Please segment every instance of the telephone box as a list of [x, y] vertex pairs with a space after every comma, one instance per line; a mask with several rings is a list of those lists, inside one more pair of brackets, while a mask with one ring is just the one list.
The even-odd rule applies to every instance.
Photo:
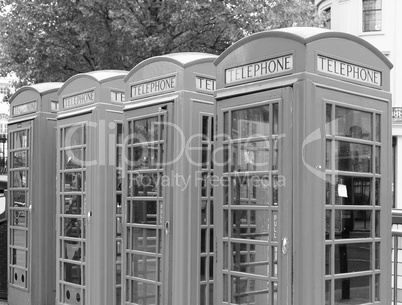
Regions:
[[58, 141], [57, 146], [57, 224], [57, 283], [56, 304], [119, 304], [121, 289], [120, 275], [121, 271], [121, 180], [122, 120], [124, 93], [123, 79], [127, 71], [103, 70], [75, 75], [65, 82], [58, 92], [60, 108], [57, 118]]
[[19, 89], [11, 98], [10, 117], [8, 127], [8, 141], [9, 145], [8, 160], [8, 282], [8, 304], [12, 305], [37, 304], [54, 304], [55, 294], [55, 228], [56, 202], [55, 193], [56, 185], [55, 181], [56, 167], [56, 116], [58, 108], [57, 90], [61, 87], [63, 83], [41, 83]]
[[123, 288], [124, 304], [212, 304], [214, 282], [213, 277], [214, 252], [213, 193], [209, 180], [213, 170], [211, 161], [213, 141], [215, 70], [213, 63], [217, 56], [206, 54], [189, 52], [172, 54], [150, 58], [142, 62], [132, 69], [125, 79], [127, 100], [124, 107], [124, 176], [127, 180], [123, 187], [124, 199], [124, 225], [125, 235]]
[[262, 32], [240, 40], [221, 54], [215, 62], [217, 69], [217, 131], [215, 171], [221, 182], [216, 187], [214, 200], [217, 243], [216, 283], [223, 283], [222, 289], [216, 289], [216, 304], [328, 305], [355, 304], [390, 304], [391, 197], [390, 116], [391, 111], [390, 78], [389, 72], [392, 66], [383, 54], [363, 40], [351, 35], [317, 28], [290, 28]]

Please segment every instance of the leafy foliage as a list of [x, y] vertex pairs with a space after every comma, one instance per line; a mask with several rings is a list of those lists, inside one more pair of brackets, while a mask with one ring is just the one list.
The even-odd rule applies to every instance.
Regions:
[[195, 51], [219, 54], [236, 41], [243, 37], [262, 30], [292, 26], [318, 25], [320, 21], [310, 0], [169, 0], [8, 0], [0, 0], [0, 75], [14, 71], [23, 84], [50, 81], [64, 81], [74, 74], [101, 69], [119, 69], [130, 70], [138, 63], [147, 58], [158, 55], [184, 51]]

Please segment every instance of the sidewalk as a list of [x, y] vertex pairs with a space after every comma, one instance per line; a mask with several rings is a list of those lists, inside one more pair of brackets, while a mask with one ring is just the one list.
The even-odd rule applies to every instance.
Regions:
[[7, 305], [7, 304], [6, 300], [0, 300], [0, 305]]

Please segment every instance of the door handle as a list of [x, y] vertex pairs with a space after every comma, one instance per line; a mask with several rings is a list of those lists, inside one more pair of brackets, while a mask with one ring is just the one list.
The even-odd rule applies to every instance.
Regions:
[[170, 226], [169, 221], [166, 221], [165, 224], [165, 235], [169, 235], [170, 231]]
[[287, 237], [283, 237], [282, 240], [282, 252], [285, 256], [288, 252], [289, 248], [289, 241]]

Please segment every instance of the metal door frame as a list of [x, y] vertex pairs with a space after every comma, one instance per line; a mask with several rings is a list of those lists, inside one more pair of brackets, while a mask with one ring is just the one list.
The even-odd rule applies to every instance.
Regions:
[[[275, 137], [270, 136], [271, 141], [270, 152], [274, 152], [273, 140], [277, 139], [278, 151], [278, 164], [277, 175], [285, 176], [285, 188], [278, 184], [278, 205], [277, 209], [270, 206], [267, 210], [271, 219], [276, 211], [279, 222], [277, 229], [279, 235], [273, 242], [270, 238], [266, 243], [270, 248], [268, 256], [273, 260], [271, 249], [275, 249], [278, 264], [275, 277], [273, 265], [269, 264], [266, 279], [267, 283], [268, 299], [269, 304], [278, 305], [291, 304], [292, 282], [292, 234], [293, 186], [292, 165], [293, 161], [292, 152], [292, 125], [286, 123], [291, 121], [291, 106], [293, 98], [293, 87], [283, 87], [285, 88], [271, 90], [239, 96], [231, 97], [217, 102], [217, 127], [215, 147], [216, 152], [215, 159], [222, 164], [230, 154], [230, 149], [226, 158], [224, 155], [224, 143], [222, 135], [224, 135], [224, 117], [230, 118], [229, 111], [242, 110], [264, 105], [272, 105], [278, 102], [278, 133]], [[215, 222], [217, 253], [216, 258], [215, 280], [217, 288], [214, 293], [217, 304], [232, 304], [229, 296], [224, 296], [223, 290], [231, 285], [230, 278], [231, 274], [240, 277], [242, 272], [233, 272], [233, 268], [223, 261], [224, 254], [229, 255], [230, 247], [225, 250], [223, 244], [224, 230], [223, 225], [224, 211], [223, 207], [225, 194], [224, 187], [221, 182], [215, 196]], [[215, 165], [217, 176], [222, 180], [225, 175], [223, 166]], [[274, 227], [270, 220], [269, 229], [269, 234], [272, 234]], [[277, 299], [270, 293], [278, 289]], [[223, 273], [227, 273], [227, 281], [224, 280]], [[267, 172], [271, 175], [273, 171], [271, 167]], [[226, 128], [231, 133], [231, 125]], [[261, 276], [254, 276], [255, 279], [261, 279]], [[269, 125], [272, 126], [270, 113]], [[219, 289], [218, 285], [223, 285], [223, 289]], [[271, 190], [274, 186], [271, 179]], [[229, 234], [226, 240], [230, 242]], [[227, 185], [230, 193], [231, 186]], [[250, 211], [257, 208], [251, 207]], [[272, 166], [272, 160], [268, 164]], [[228, 141], [227, 146], [232, 142]], [[229, 113], [224, 116], [224, 112]], [[231, 216], [227, 216], [229, 221]], [[224, 268], [228, 271], [223, 272]], [[273, 199], [272, 195], [269, 200]]]
[[[168, 127], [164, 126], [165, 139], [163, 140], [164, 154], [163, 160], [166, 163], [161, 167], [164, 178], [173, 179], [172, 165], [169, 161], [173, 160], [174, 133], [172, 128], [174, 112], [174, 102], [172, 101], [146, 107], [130, 109], [124, 113], [124, 126], [123, 151], [126, 157], [123, 156], [123, 196], [123, 254], [122, 295], [122, 304], [132, 304], [126, 298], [131, 288], [127, 287], [131, 277], [126, 272], [129, 270], [127, 248], [132, 245], [128, 241], [128, 230], [130, 230], [128, 223], [129, 212], [128, 205], [128, 185], [130, 182], [128, 175], [132, 176], [135, 170], [129, 169], [128, 158], [129, 152], [128, 147], [131, 135], [130, 136], [129, 124], [139, 120], [151, 118], [163, 114], [165, 117], [163, 121]], [[173, 234], [171, 234], [173, 225], [172, 220], [172, 200], [173, 196], [172, 187], [162, 187], [163, 217], [163, 221], [155, 227], [162, 232], [162, 239], [161, 262], [162, 266], [161, 273], [161, 293], [160, 291], [161, 300], [156, 304], [161, 305], [170, 305], [172, 298], [171, 292], [172, 282], [172, 254]], [[155, 296], [159, 293], [156, 289]], [[159, 283], [156, 279], [153, 283]], [[159, 296], [155, 298], [159, 301]], [[163, 186], [159, 185], [159, 189]], [[160, 210], [160, 206], [156, 209]], [[135, 198], [134, 196], [129, 198]]]
[[[14, 221], [14, 216], [12, 212], [14, 208], [12, 205], [12, 197], [14, 193], [14, 183], [12, 175], [14, 168], [11, 166], [14, 159], [12, 155], [15, 149], [14, 141], [14, 137], [9, 136], [10, 143], [8, 161], [9, 165], [8, 176], [11, 177], [9, 182], [8, 203], [8, 221], [9, 219], [8, 228], [8, 279], [9, 289], [8, 293], [10, 294], [11, 289], [18, 289], [22, 293], [27, 294], [26, 297], [28, 301], [30, 299], [32, 274], [31, 270], [32, 254], [32, 246], [31, 248], [32, 240], [32, 192], [29, 191], [32, 184], [32, 174], [33, 144], [34, 120], [32, 119], [26, 121], [10, 124], [8, 131], [9, 135], [25, 130], [29, 133], [27, 139], [28, 143], [26, 147], [21, 147], [21, 151], [26, 149], [27, 153], [27, 166], [25, 167], [26, 173], [25, 200], [25, 208], [20, 211], [26, 213], [25, 222], [26, 220], [26, 258], [26, 278], [27, 282], [25, 288], [13, 284], [11, 281], [16, 276], [11, 274], [12, 264], [12, 257], [11, 253], [12, 249], [10, 246], [11, 242], [11, 232]], [[16, 187], [17, 191], [21, 191]]]
[[64, 118], [58, 121], [57, 128], [57, 181], [56, 188], [57, 196], [56, 200], [57, 204], [56, 221], [56, 259], [57, 263], [56, 268], [56, 299], [59, 304], [69, 304], [63, 302], [60, 298], [62, 292], [60, 287], [63, 285], [77, 286], [77, 290], [83, 292], [83, 295], [71, 295], [72, 300], [70, 304], [83, 304], [90, 303], [89, 297], [90, 295], [90, 266], [87, 262], [91, 255], [91, 230], [89, 222], [90, 215], [87, 215], [87, 211], [91, 211], [91, 186], [88, 184], [91, 168], [85, 165], [80, 168], [85, 178], [81, 176], [81, 190], [73, 192], [72, 196], [77, 195], [81, 196], [81, 212], [79, 217], [82, 221], [82, 226], [84, 233], [79, 239], [79, 242], [82, 243], [81, 255], [84, 255], [77, 264], [81, 265], [81, 284], [76, 284], [70, 285], [69, 282], [65, 281], [60, 278], [61, 274], [62, 262], [67, 259], [61, 257], [61, 244], [63, 236], [61, 229], [61, 218], [66, 218], [65, 214], [61, 215], [61, 196], [68, 195], [64, 189], [62, 194], [61, 185], [64, 180], [60, 176], [62, 170], [65, 174], [66, 168], [61, 168], [61, 153], [66, 146], [61, 146], [62, 137], [61, 130], [73, 127], [82, 126], [85, 139], [83, 143], [79, 145], [86, 153], [82, 155], [84, 158], [83, 162], [90, 161], [87, 156], [91, 156], [91, 133], [93, 133], [90, 123], [91, 114], [86, 113], [78, 116]]

